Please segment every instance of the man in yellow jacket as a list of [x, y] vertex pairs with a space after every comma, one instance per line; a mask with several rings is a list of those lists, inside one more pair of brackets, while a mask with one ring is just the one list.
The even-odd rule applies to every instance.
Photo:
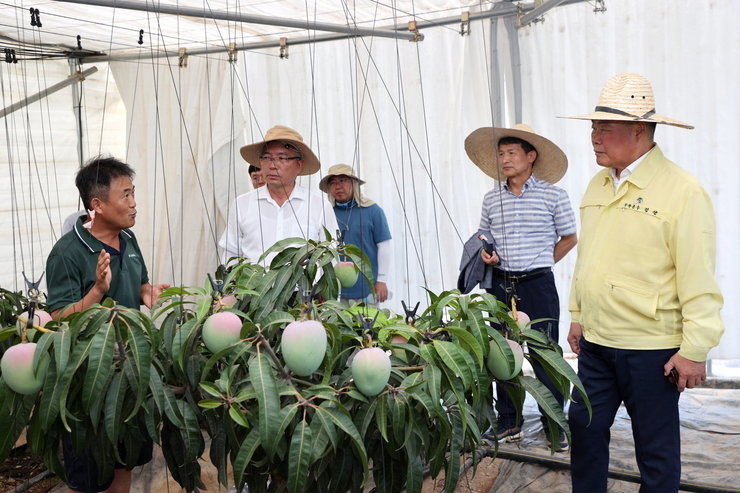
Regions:
[[710, 349], [717, 345], [724, 328], [719, 312], [724, 302], [714, 277], [715, 259], [715, 220], [710, 198], [696, 179], [665, 157], [653, 139], [657, 123], [689, 128], [693, 126], [656, 114], [651, 82], [637, 74], [619, 74], [606, 82], [594, 113], [570, 118], [592, 120], [591, 138], [597, 163], [605, 168], [590, 181], [580, 206], [581, 233], [570, 301], [572, 321], [567, 342], [578, 356], [578, 372], [594, 409], [591, 421], [583, 401], [572, 403], [569, 415], [572, 438], [571, 464], [573, 492], [607, 492], [610, 428], [618, 408], [623, 401], [631, 418], [642, 492], [677, 492], [680, 481], [680, 438], [678, 404], [680, 392], [697, 385], [706, 378], [705, 360]]

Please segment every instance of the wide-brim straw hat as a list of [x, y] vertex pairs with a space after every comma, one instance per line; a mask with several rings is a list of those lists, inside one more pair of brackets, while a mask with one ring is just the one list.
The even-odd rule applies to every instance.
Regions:
[[498, 162], [498, 142], [505, 137], [515, 137], [529, 142], [537, 151], [537, 157], [533, 165], [532, 172], [535, 177], [554, 184], [563, 177], [568, 167], [568, 163], [566, 155], [558, 146], [548, 139], [535, 133], [531, 127], [525, 124], [517, 124], [510, 128], [482, 127], [471, 133], [465, 140], [465, 149], [468, 156], [482, 171], [496, 180], [501, 181], [507, 180]]
[[329, 187], [328, 182], [331, 177], [336, 176], [341, 176], [343, 175], [351, 178], [360, 185], [366, 184], [365, 182], [357, 177], [353, 168], [346, 164], [337, 164], [329, 168], [327, 174], [323, 177], [319, 183], [320, 190], [326, 193], [329, 193]]
[[354, 199], [360, 207], [370, 207], [376, 202], [364, 195], [360, 189], [360, 185], [364, 185], [366, 182], [358, 178], [355, 173], [353, 167], [346, 164], [337, 164], [331, 167], [330, 167], [327, 173], [322, 179], [319, 184], [319, 188], [328, 195], [329, 201], [333, 207], [336, 202], [333, 196], [330, 192], [329, 181], [331, 177], [343, 175], [349, 177], [353, 180], [353, 197]]
[[562, 117], [572, 119], [615, 121], [638, 122], [649, 122], [675, 126], [688, 129], [694, 129], [693, 125], [664, 116], [655, 112], [655, 101], [652, 86], [648, 79], [638, 74], [632, 73], [622, 73], [613, 77], [606, 82], [602, 90], [597, 104], [593, 112], [585, 115]]
[[309, 147], [303, 141], [303, 137], [296, 131], [286, 126], [278, 125], [269, 129], [264, 136], [263, 140], [259, 142], [241, 147], [240, 153], [244, 160], [251, 164], [261, 169], [259, 158], [264, 150], [265, 145], [270, 142], [277, 141], [289, 144], [299, 151], [304, 162], [304, 166], [299, 175], [308, 175], [316, 173], [321, 167], [319, 160]]

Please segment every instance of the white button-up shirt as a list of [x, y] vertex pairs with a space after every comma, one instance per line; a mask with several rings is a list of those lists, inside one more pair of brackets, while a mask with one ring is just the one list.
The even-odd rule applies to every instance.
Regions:
[[[325, 241], [324, 226], [334, 237], [338, 228], [333, 208], [322, 194], [311, 192], [297, 183], [288, 199], [281, 207], [272, 199], [266, 186], [241, 195], [234, 202], [229, 209], [226, 228], [219, 241], [219, 246], [223, 249], [222, 260], [225, 264], [230, 257], [245, 257], [256, 263], [264, 252], [278, 241], [288, 238], [295, 237], [320, 241]], [[266, 266], [275, 255], [273, 253], [266, 258]]]

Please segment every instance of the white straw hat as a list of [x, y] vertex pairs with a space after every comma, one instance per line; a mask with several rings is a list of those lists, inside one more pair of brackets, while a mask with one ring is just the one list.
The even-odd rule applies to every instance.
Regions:
[[650, 122], [675, 126], [688, 129], [694, 129], [692, 125], [655, 113], [655, 101], [651, 84], [645, 77], [634, 73], [622, 73], [613, 77], [606, 82], [601, 92], [599, 100], [593, 112], [585, 115], [564, 117], [560, 118], [591, 120], [643, 122]]
[[566, 155], [558, 146], [551, 141], [535, 133], [531, 127], [525, 124], [517, 124], [510, 128], [482, 127], [471, 133], [465, 140], [465, 149], [468, 156], [482, 171], [496, 180], [506, 180], [498, 162], [498, 142], [505, 137], [516, 137], [529, 143], [537, 150], [537, 157], [533, 165], [532, 174], [536, 177], [554, 184], [561, 179], [567, 170], [568, 164]]

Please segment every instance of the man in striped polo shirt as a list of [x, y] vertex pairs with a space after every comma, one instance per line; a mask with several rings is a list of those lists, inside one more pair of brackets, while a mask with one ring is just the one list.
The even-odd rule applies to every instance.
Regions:
[[[483, 262], [493, 267], [494, 286], [486, 290], [511, 307], [512, 297], [516, 296], [516, 307], [533, 319], [549, 319], [531, 325], [552, 340], [558, 341], [560, 305], [551, 267], [566, 255], [577, 243], [576, 220], [567, 193], [554, 185], [564, 174], [567, 168], [567, 158], [559, 147], [547, 139], [534, 133], [530, 126], [520, 124], [510, 128], [481, 128], [472, 133], [465, 141], [466, 151], [471, 160], [487, 174], [497, 180], [497, 185], [484, 196], [479, 233], [485, 236], [495, 249], [489, 254], [483, 247], [480, 254]], [[497, 384], [497, 402], [498, 420], [495, 434], [497, 439], [504, 442], [520, 440], [523, 436], [521, 410], [517, 411], [503, 384]], [[542, 367], [535, 361], [533, 365], [536, 376], [553, 394], [562, 408], [564, 400]], [[559, 453], [568, 450], [568, 443], [561, 429], [555, 448]], [[547, 442], [551, 442], [547, 421], [541, 416]]]

